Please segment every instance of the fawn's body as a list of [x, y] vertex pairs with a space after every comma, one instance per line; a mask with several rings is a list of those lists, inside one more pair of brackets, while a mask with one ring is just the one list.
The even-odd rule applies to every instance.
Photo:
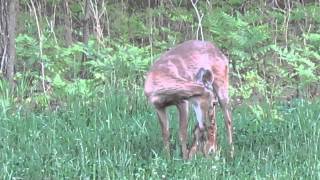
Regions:
[[[180, 128], [179, 135], [182, 149], [183, 157], [187, 158], [189, 153], [186, 145], [187, 141], [188, 107], [188, 101], [193, 103], [197, 118], [199, 129], [203, 129], [205, 121], [208, 117], [209, 110], [214, 108], [212, 103], [216, 95], [224, 112], [225, 123], [227, 128], [228, 141], [231, 146], [233, 152], [232, 139], [232, 120], [229, 106], [228, 87], [228, 60], [219, 49], [209, 42], [192, 40], [185, 42], [166, 52], [154, 63], [148, 73], [145, 83], [145, 94], [150, 102], [153, 104], [157, 112], [162, 130], [162, 134], [165, 148], [169, 153], [169, 123], [166, 114], [166, 107], [173, 105], [177, 106], [179, 113], [179, 120]], [[214, 116], [211, 116], [211, 126], [212, 131], [209, 135], [207, 145], [207, 150], [216, 150], [217, 146], [216, 141], [216, 126]], [[212, 79], [197, 79], [197, 75], [201, 69], [205, 69], [211, 73]], [[213, 88], [213, 91], [205, 86], [208, 81]]]

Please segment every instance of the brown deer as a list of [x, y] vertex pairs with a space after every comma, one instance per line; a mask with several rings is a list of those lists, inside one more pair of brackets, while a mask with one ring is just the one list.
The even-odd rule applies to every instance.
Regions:
[[228, 142], [231, 148], [231, 156], [233, 156], [232, 125], [232, 118], [229, 104], [228, 87], [228, 60], [219, 49], [209, 42], [192, 40], [185, 42], [166, 52], [153, 64], [148, 73], [146, 78], [144, 90], [146, 96], [156, 110], [162, 130], [163, 141], [166, 152], [170, 155], [169, 132], [169, 124], [166, 112], [166, 108], [171, 105], [175, 105], [179, 112], [179, 126], [180, 124], [179, 136], [183, 158], [186, 159], [190, 157], [194, 154], [195, 145], [190, 149], [194, 149], [189, 153], [187, 146], [188, 105], [189, 101], [192, 103], [195, 111], [198, 123], [195, 132], [204, 132], [205, 126], [205, 122], [209, 114], [211, 119], [207, 140], [205, 147], [206, 154], [210, 151], [215, 151], [217, 147], [216, 139], [217, 135], [215, 119], [215, 111], [214, 102], [216, 96], [224, 113], [225, 125], [226, 125]]

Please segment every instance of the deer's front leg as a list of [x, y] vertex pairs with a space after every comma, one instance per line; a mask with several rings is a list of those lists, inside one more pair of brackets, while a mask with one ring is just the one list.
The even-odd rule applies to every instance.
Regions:
[[206, 127], [205, 122], [208, 116], [208, 112], [209, 106], [207, 100], [209, 99], [205, 96], [203, 96], [195, 101], [194, 106], [194, 108], [196, 115], [198, 123], [194, 129], [193, 132], [193, 142], [191, 148], [190, 147], [189, 158], [191, 158], [196, 154], [199, 149], [203, 152], [204, 152], [204, 146], [207, 140], [206, 129]]
[[210, 108], [208, 113], [209, 113], [210, 124], [208, 130], [208, 140], [205, 145], [204, 149], [204, 153], [206, 156], [210, 153], [212, 152], [215, 153], [217, 149], [217, 129], [215, 107], [216, 109], [216, 101], [212, 103], [212, 107]]
[[188, 117], [188, 101], [183, 100], [183, 101], [178, 104], [177, 103], [177, 107], [179, 112], [179, 122], [180, 128], [179, 135], [181, 147], [182, 155], [183, 159], [187, 159], [188, 157], [187, 140], [188, 139], [187, 135]]
[[169, 135], [169, 124], [165, 109], [166, 108], [156, 108], [158, 117], [159, 119], [160, 124], [162, 131], [163, 140], [164, 146], [164, 150], [165, 150], [168, 157], [170, 157], [170, 150]]
[[205, 134], [206, 129], [204, 128], [199, 128], [199, 124], [197, 124], [193, 130], [193, 141], [189, 151], [189, 159], [191, 159], [199, 150], [199, 149], [203, 151], [203, 146], [206, 141], [206, 132]]

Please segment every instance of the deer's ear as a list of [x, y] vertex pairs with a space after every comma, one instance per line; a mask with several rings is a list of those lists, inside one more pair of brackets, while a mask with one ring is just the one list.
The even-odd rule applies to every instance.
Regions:
[[206, 83], [212, 83], [213, 81], [213, 77], [212, 73], [208, 70], [205, 70], [205, 72], [203, 78], [203, 82]]
[[213, 82], [213, 78], [212, 74], [209, 70], [202, 68], [200, 68], [195, 77], [196, 81], [201, 82], [204, 84], [209, 84]]

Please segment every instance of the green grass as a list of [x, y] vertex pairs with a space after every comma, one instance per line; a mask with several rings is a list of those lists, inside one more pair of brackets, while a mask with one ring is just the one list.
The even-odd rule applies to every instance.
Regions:
[[[311, 103], [307, 101], [300, 100], [287, 104], [274, 106], [272, 110], [276, 110], [277, 114], [262, 105], [263, 115], [258, 117], [249, 107], [238, 107], [233, 111], [235, 132], [234, 134], [236, 154], [234, 159], [228, 158], [226, 150], [225, 131], [221, 114], [218, 114], [220, 152], [208, 158], [204, 158], [200, 153], [194, 159], [187, 161], [182, 160], [179, 153], [178, 126], [175, 110], [170, 109], [172, 141], [173, 147], [171, 159], [166, 159], [162, 149], [162, 139], [159, 125], [153, 110], [146, 102], [141, 90], [128, 91], [123, 88], [113, 89], [111, 88], [93, 98], [71, 98], [67, 100], [67, 104], [56, 111], [45, 110], [37, 112], [28, 110], [28, 108], [20, 108], [1, 110], [0, 119], [0, 179], [41, 179], [45, 178], [52, 179], [182, 179], [297, 179], [320, 179], [320, 120], [319, 101]], [[194, 123], [193, 116], [189, 126], [189, 133]]]

